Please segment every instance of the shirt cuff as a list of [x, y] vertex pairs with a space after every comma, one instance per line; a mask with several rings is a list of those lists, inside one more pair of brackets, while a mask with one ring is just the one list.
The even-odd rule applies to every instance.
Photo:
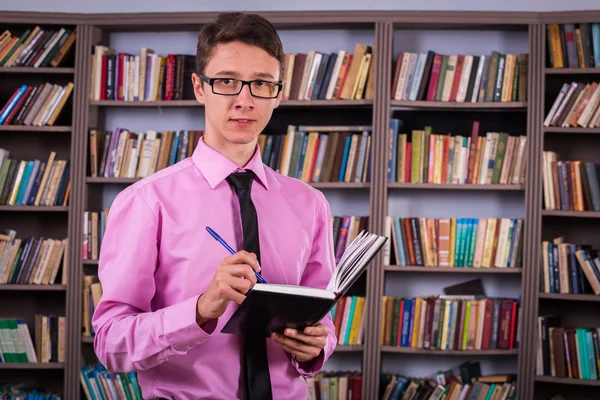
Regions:
[[164, 337], [169, 345], [178, 353], [186, 353], [194, 346], [201, 343], [212, 336], [216, 332], [215, 325], [209, 321], [203, 325], [208, 329], [204, 329], [197, 324], [196, 317], [198, 296], [193, 297], [163, 309], [162, 317], [163, 331]]

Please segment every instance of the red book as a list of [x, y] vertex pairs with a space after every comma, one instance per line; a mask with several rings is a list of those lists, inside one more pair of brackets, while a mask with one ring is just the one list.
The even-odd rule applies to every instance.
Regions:
[[465, 56], [463, 55], [457, 55], [457, 59], [454, 76], [452, 84], [452, 87], [449, 100], [451, 102], [456, 102], [457, 96], [458, 91], [461, 79]]
[[436, 54], [434, 58], [431, 72], [431, 76], [429, 84], [428, 89], [426, 100], [429, 101], [435, 101], [435, 99], [439, 77], [443, 55], [441, 54]]

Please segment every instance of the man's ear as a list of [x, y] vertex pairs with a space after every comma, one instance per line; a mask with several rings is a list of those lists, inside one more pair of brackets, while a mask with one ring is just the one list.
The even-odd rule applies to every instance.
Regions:
[[199, 76], [195, 73], [193, 73], [191, 77], [194, 91], [194, 94], [197, 101], [201, 104], [205, 104], [205, 99], [203, 87], [203, 83]]

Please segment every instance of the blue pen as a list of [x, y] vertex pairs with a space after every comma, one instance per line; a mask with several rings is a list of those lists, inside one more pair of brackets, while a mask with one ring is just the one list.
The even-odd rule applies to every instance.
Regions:
[[[210, 233], [212, 237], [224, 246], [231, 254], [235, 254], [236, 252], [210, 227], [206, 226], [206, 230]], [[258, 281], [262, 283], [267, 283], [265, 279], [257, 272], [253, 270], [256, 276]]]

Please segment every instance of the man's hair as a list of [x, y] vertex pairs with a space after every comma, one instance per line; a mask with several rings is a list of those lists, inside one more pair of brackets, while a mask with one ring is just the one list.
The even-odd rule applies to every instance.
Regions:
[[202, 74], [212, 55], [214, 49], [217, 44], [238, 41], [259, 47], [278, 60], [280, 64], [280, 75], [279, 79], [282, 80], [284, 71], [284, 55], [282, 42], [274, 26], [265, 18], [257, 14], [236, 12], [220, 13], [215, 22], [203, 26], [198, 36], [196, 56], [196, 73]]

